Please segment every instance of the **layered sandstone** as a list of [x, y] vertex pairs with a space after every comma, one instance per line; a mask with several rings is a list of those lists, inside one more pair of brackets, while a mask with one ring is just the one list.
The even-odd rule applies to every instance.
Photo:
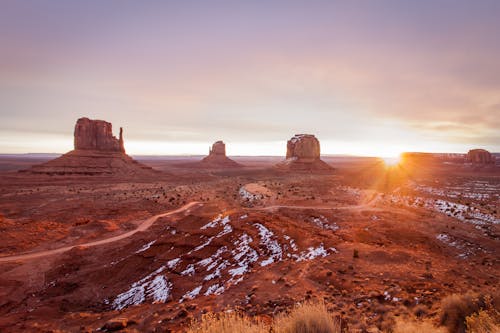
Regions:
[[35, 174], [62, 175], [123, 175], [146, 174], [153, 173], [152, 168], [137, 162], [125, 153], [123, 134], [123, 129], [120, 127], [119, 138], [113, 136], [111, 123], [101, 120], [93, 120], [86, 118], [81, 118], [77, 120], [74, 132], [74, 147], [75, 149], [55, 159], [33, 167], [24, 171]]
[[484, 149], [472, 149], [467, 153], [466, 160], [471, 163], [474, 164], [495, 164], [495, 158], [491, 153]]
[[225, 143], [222, 141], [216, 141], [209, 149], [209, 155], [202, 159], [199, 166], [206, 167], [215, 167], [213, 168], [222, 167], [241, 167], [241, 165], [226, 156], [226, 152]]
[[120, 127], [119, 140], [113, 135], [111, 123], [101, 120], [92, 120], [88, 118], [81, 118], [77, 120], [74, 131], [74, 150], [91, 150], [102, 151], [125, 152], [123, 138], [123, 129]]
[[288, 139], [287, 146], [286, 159], [276, 166], [281, 169], [300, 170], [330, 170], [333, 168], [320, 159], [320, 142], [314, 135], [308, 134], [297, 134], [289, 140]]

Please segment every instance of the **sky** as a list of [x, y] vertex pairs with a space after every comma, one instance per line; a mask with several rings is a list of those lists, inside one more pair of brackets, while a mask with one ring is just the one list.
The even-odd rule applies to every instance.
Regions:
[[379, 156], [394, 156], [403, 151], [464, 152], [477, 147], [500, 152], [500, 1], [431, 0], [427, 1], [385, 0], [224, 1], [40, 0], [1, 0], [0, 5], [0, 153], [56, 152], [63, 153], [72, 149], [74, 123], [82, 116], [113, 122], [115, 133], [123, 126], [126, 151], [132, 154], [176, 155], [183, 154], [206, 154], [212, 141], [225, 140], [229, 155], [285, 155], [287, 140], [297, 133], [314, 133], [320, 140], [322, 153]]

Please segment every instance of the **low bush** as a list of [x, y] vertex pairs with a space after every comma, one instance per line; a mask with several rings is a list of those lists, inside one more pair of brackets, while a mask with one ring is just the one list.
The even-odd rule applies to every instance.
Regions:
[[187, 333], [260, 333], [269, 332], [269, 327], [259, 321], [254, 321], [243, 315], [233, 312], [220, 312], [222, 313], [215, 314], [211, 313], [203, 315], [200, 321], [194, 322], [187, 331]]
[[273, 332], [280, 333], [340, 333], [341, 330], [339, 321], [335, 320], [328, 311], [325, 304], [321, 302], [307, 302], [296, 307], [289, 313], [280, 315], [273, 321]]

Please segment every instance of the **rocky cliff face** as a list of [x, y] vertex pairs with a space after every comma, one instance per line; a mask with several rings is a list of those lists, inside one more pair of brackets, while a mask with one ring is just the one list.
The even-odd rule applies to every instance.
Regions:
[[308, 134], [297, 134], [287, 141], [287, 149], [285, 161], [278, 163], [276, 167], [283, 170], [308, 171], [316, 171], [321, 170], [328, 171], [332, 170], [332, 167], [320, 159], [320, 144], [318, 139], [314, 135]]
[[223, 141], [216, 141], [209, 150], [209, 155], [226, 156], [226, 152], [225, 145]]
[[85, 175], [89, 176], [98, 175], [120, 176], [141, 175], [147, 176], [156, 174], [153, 169], [138, 162], [133, 159], [125, 153], [123, 138], [123, 131], [120, 127], [119, 139], [113, 136], [111, 123], [101, 120], [93, 120], [86, 118], [79, 118], [75, 126], [74, 137], [74, 147], [75, 149], [55, 159], [39, 165], [34, 166], [24, 172], [35, 174], [62, 175]]
[[469, 151], [466, 158], [468, 162], [475, 164], [494, 164], [495, 162], [495, 158], [491, 153], [486, 150], [482, 149], [472, 149], [474, 150], [469, 150]]
[[314, 135], [306, 134], [297, 134], [289, 140], [288, 139], [287, 145], [287, 149], [286, 158], [305, 159], [320, 159], [320, 144], [318, 139]]
[[123, 138], [123, 131], [120, 127], [120, 132], [119, 139], [113, 136], [111, 123], [101, 120], [93, 120], [86, 118], [81, 118], [77, 120], [74, 132], [74, 150], [92, 150], [101, 151], [120, 152], [125, 153]]

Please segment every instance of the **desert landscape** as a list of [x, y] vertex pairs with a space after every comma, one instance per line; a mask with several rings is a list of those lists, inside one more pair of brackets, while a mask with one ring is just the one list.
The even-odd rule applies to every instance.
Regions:
[[0, 333], [99, 333], [103, 332], [232, 333], [500, 333], [500, 0], [343, 1], [339, 0], [274, 0], [264, 1], [4, 0], [0, 2]]
[[[203, 159], [178, 157], [134, 160], [125, 153], [123, 138], [114, 138], [110, 123], [81, 118], [75, 127], [75, 149], [61, 157], [29, 167], [20, 159], [19, 170], [2, 171], [0, 191], [1, 264], [0, 282], [0, 327], [2, 331], [84, 332], [121, 330], [132, 332], [155, 331], [183, 332], [204, 314], [236, 311], [265, 322], [305, 301], [318, 300], [322, 302], [347, 332], [384, 332], [392, 330], [398, 320], [427, 320], [435, 325], [450, 325], [442, 316], [441, 301], [451, 294], [464, 295], [473, 292], [498, 298], [500, 231], [500, 168], [492, 154], [473, 151], [450, 162], [441, 155], [406, 154], [392, 165], [378, 158], [333, 157], [320, 159], [320, 142], [312, 135], [296, 135], [289, 141], [283, 158], [228, 158], [218, 142], [209, 152], [217, 152], [217, 158]], [[12, 156], [4, 159], [12, 165], [16, 161]]]

